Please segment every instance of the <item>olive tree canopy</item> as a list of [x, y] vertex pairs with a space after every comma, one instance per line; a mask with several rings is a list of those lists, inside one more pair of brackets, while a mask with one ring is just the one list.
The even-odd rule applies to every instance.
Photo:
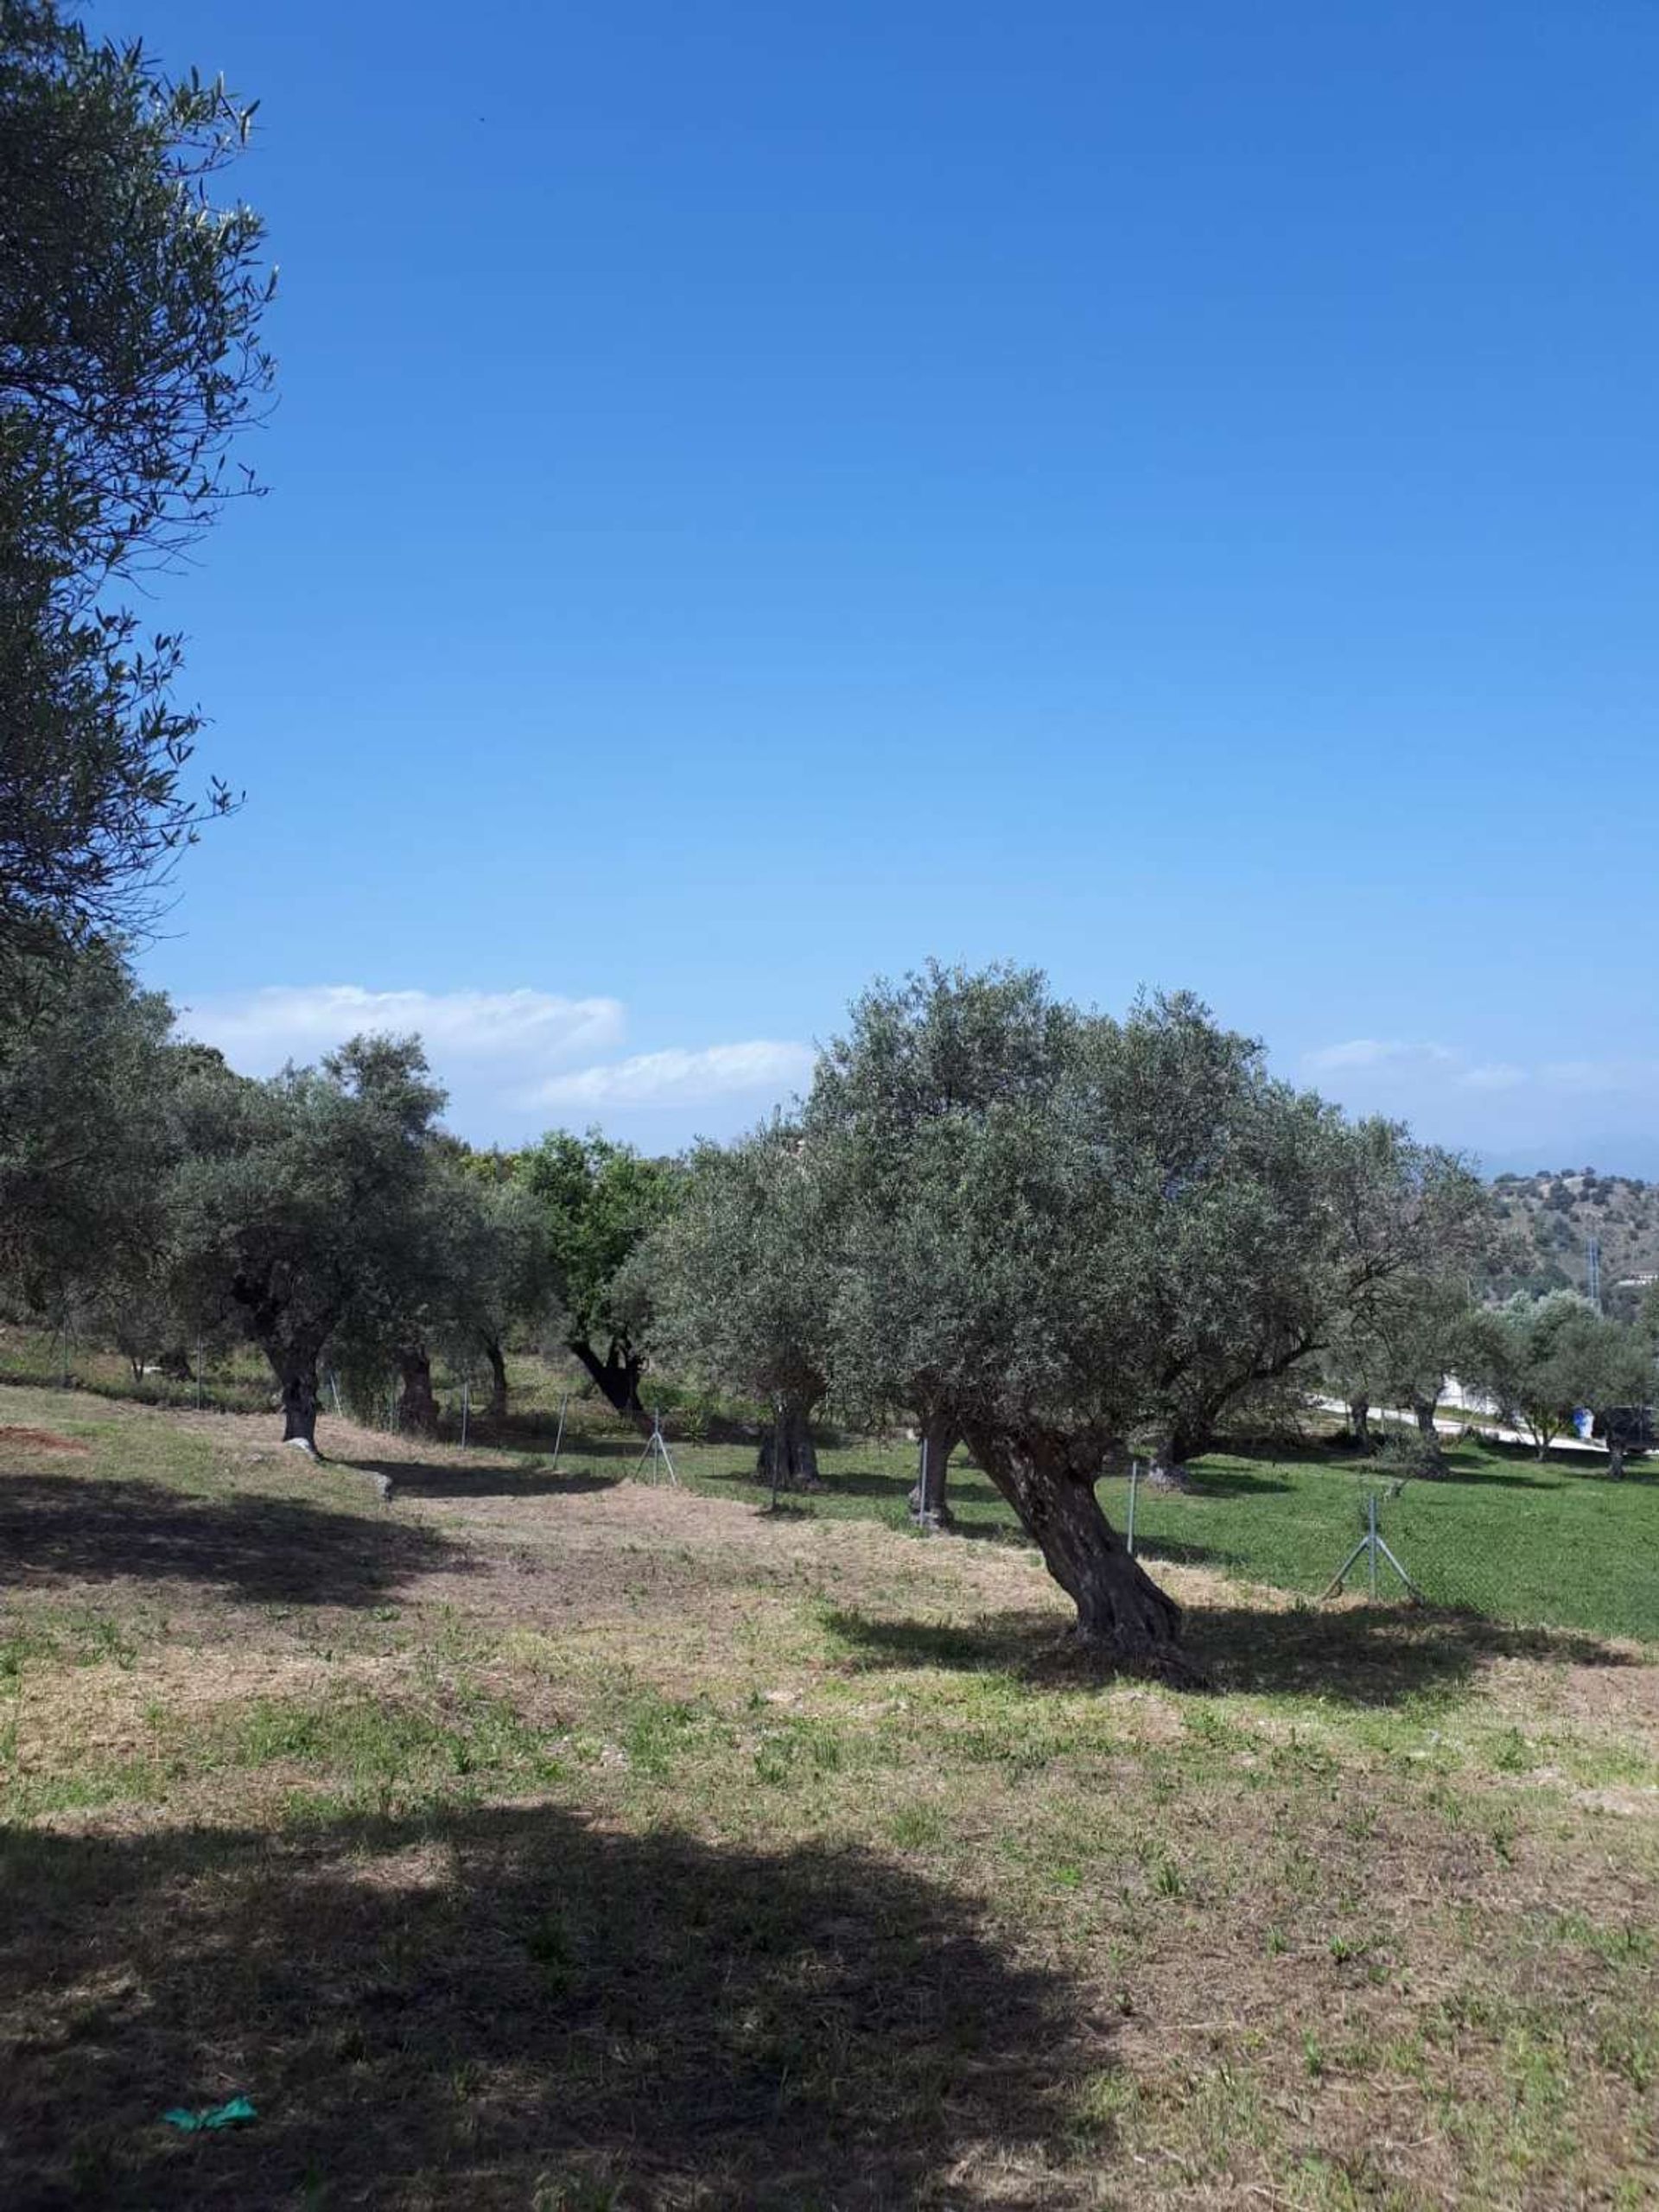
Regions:
[[265, 1354], [282, 1393], [285, 1440], [315, 1448], [320, 1358], [338, 1329], [379, 1340], [407, 1325], [411, 1307], [434, 1289], [435, 1122], [443, 1095], [427, 1080], [427, 1062], [417, 1039], [356, 1038], [315, 1068], [289, 1069], [267, 1082], [203, 1080], [186, 1099], [187, 1149], [171, 1189], [181, 1265], [203, 1303], [217, 1300], [240, 1315], [245, 1332]]
[[243, 146], [251, 115], [216, 81], [169, 79], [142, 47], [98, 44], [51, 0], [0, 0], [0, 947], [48, 944], [131, 925], [175, 852], [231, 797], [219, 784], [192, 793], [183, 779], [202, 718], [173, 697], [182, 641], [171, 633], [146, 639], [120, 588], [139, 569], [175, 557], [251, 479], [227, 467], [227, 447], [269, 391], [272, 368], [258, 334], [273, 279], [261, 264], [262, 224], [251, 209], [215, 197], [216, 181]]
[[1421, 1161], [1395, 1131], [1345, 1123], [1334, 1107], [1273, 1080], [1254, 1041], [1221, 1028], [1191, 996], [1150, 998], [1120, 1021], [1055, 1003], [1040, 975], [1001, 969], [982, 976], [936, 969], [860, 1001], [848, 1034], [826, 1052], [804, 1117], [827, 1158], [834, 1186], [832, 1385], [837, 1395], [925, 1407], [965, 1438], [1076, 1605], [1079, 1636], [1123, 1659], [1179, 1672], [1177, 1608], [1125, 1552], [1094, 1494], [1103, 1465], [1136, 1438], [1313, 1356], [1341, 1300], [1402, 1267], [1413, 1246]]
[[699, 1143], [690, 1155], [675, 1205], [641, 1253], [641, 1268], [652, 1281], [652, 1339], [669, 1357], [703, 1379], [759, 1396], [773, 1410], [772, 1429], [762, 1448], [762, 1468], [783, 1485], [805, 1487], [818, 1478], [810, 1420], [828, 1384], [832, 1292], [836, 1275], [826, 1186], [817, 1151], [798, 1124], [781, 1116], [733, 1146]]

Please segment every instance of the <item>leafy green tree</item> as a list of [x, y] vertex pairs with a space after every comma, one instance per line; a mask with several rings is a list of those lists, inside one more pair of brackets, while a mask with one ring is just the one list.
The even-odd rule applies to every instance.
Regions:
[[646, 1236], [670, 1211], [677, 1185], [673, 1168], [590, 1130], [584, 1138], [563, 1131], [550, 1133], [515, 1160], [515, 1178], [541, 1205], [546, 1224], [548, 1256], [564, 1313], [568, 1346], [614, 1409], [644, 1420], [638, 1387], [643, 1369], [639, 1276], [627, 1264]]
[[1177, 1609], [1128, 1556], [1099, 1508], [1095, 1485], [1106, 1464], [1148, 1433], [1166, 1438], [1318, 1354], [1340, 1303], [1401, 1272], [1421, 1254], [1428, 1162], [1387, 1125], [1349, 1126], [1333, 1107], [1272, 1081], [1252, 1040], [1220, 1029], [1190, 996], [1152, 999], [1120, 1023], [1054, 1002], [1039, 976], [1003, 969], [982, 976], [937, 969], [858, 1002], [849, 1034], [825, 1052], [804, 1120], [832, 1161], [828, 1254], [835, 1281], [830, 1377], [836, 1401], [920, 1406], [964, 1437], [1077, 1605], [1079, 1636], [1123, 1659], [1179, 1672]]
[[443, 1095], [427, 1080], [427, 1064], [418, 1039], [355, 1039], [315, 1069], [289, 1069], [267, 1082], [201, 1081], [190, 1089], [185, 1105], [186, 1153], [170, 1187], [181, 1268], [197, 1300], [233, 1310], [268, 1359], [282, 1395], [285, 1439], [315, 1450], [321, 1357], [338, 1329], [382, 1344], [408, 1325], [414, 1298], [429, 1281], [435, 1122]]
[[251, 480], [226, 472], [227, 448], [270, 389], [272, 368], [258, 332], [273, 279], [260, 264], [262, 225], [251, 209], [215, 200], [215, 182], [245, 143], [253, 109], [237, 105], [219, 82], [168, 79], [141, 46], [98, 45], [51, 0], [0, 0], [0, 681], [6, 772], [0, 783], [0, 945], [44, 948], [130, 924], [172, 857], [231, 797], [218, 783], [197, 796], [183, 782], [201, 717], [173, 699], [182, 651], [176, 635], [144, 639], [121, 587], [148, 563], [175, 557]]
[[810, 1487], [819, 1479], [810, 1418], [828, 1384], [832, 1274], [827, 1246], [826, 1195], [819, 1160], [798, 1125], [780, 1116], [736, 1145], [699, 1144], [690, 1155], [677, 1204], [642, 1249], [641, 1262], [652, 1286], [652, 1343], [705, 1381], [758, 1395], [773, 1408], [773, 1428], [762, 1446], [761, 1471], [784, 1487]]

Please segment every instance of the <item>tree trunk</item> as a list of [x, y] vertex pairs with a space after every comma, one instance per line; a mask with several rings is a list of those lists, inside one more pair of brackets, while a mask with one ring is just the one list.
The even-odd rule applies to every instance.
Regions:
[[1412, 1399], [1412, 1408], [1423, 1447], [1425, 1465], [1433, 1471], [1443, 1471], [1446, 1465], [1443, 1441], [1435, 1425], [1436, 1401], [1418, 1396]]
[[315, 1429], [320, 1401], [316, 1357], [302, 1355], [293, 1355], [280, 1364], [273, 1359], [280, 1387], [284, 1423], [283, 1442], [300, 1445], [311, 1452], [315, 1453]]
[[1610, 1436], [1608, 1443], [1608, 1474], [1610, 1478], [1617, 1480], [1623, 1478], [1628, 1446], [1623, 1441], [1616, 1441]]
[[397, 1416], [399, 1428], [429, 1437], [436, 1436], [439, 1422], [438, 1406], [433, 1391], [429, 1352], [422, 1345], [402, 1347], [396, 1355], [402, 1383]]
[[1185, 1462], [1207, 1447], [1207, 1440], [1173, 1431], [1155, 1437], [1147, 1455], [1146, 1479], [1152, 1487], [1183, 1494], [1192, 1494], [1198, 1487]]
[[1347, 1402], [1351, 1432], [1356, 1450], [1369, 1454], [1376, 1450], [1376, 1440], [1370, 1427], [1370, 1408], [1369, 1398], [1358, 1395]]
[[810, 1490], [821, 1487], [816, 1448], [810, 1432], [808, 1407], [800, 1400], [789, 1400], [780, 1406], [772, 1429], [762, 1438], [756, 1469], [760, 1478], [771, 1485], [774, 1480], [779, 1489]]
[[632, 1417], [646, 1429], [650, 1425], [639, 1395], [639, 1382], [643, 1363], [640, 1356], [626, 1349], [620, 1340], [613, 1340], [602, 1362], [588, 1338], [571, 1339], [569, 1346], [615, 1412]]
[[907, 1497], [911, 1515], [924, 1529], [936, 1531], [950, 1529], [953, 1524], [946, 1495], [950, 1458], [960, 1438], [953, 1422], [938, 1416], [925, 1424], [918, 1452], [918, 1478]]
[[487, 1337], [483, 1339], [483, 1347], [491, 1371], [492, 1382], [487, 1415], [493, 1422], [504, 1423], [507, 1416], [509, 1394], [506, 1368], [503, 1349], [499, 1340]]
[[1073, 1600], [1077, 1611], [1076, 1637], [1084, 1647], [1127, 1669], [1181, 1685], [1194, 1685], [1203, 1678], [1179, 1648], [1180, 1610], [1141, 1569], [1102, 1513], [1096, 1494], [1098, 1459], [1081, 1466], [1060, 1446], [989, 1434], [970, 1428], [967, 1438], [977, 1463], [985, 1470], [1040, 1549], [1049, 1573]]

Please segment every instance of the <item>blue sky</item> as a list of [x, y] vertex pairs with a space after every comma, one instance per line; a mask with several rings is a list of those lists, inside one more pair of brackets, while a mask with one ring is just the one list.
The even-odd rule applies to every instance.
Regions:
[[464, 1131], [482, 1139], [591, 1119], [652, 1146], [741, 1126], [793, 1084], [865, 979], [939, 957], [1040, 962], [1065, 992], [1116, 1009], [1141, 985], [1190, 987], [1268, 1044], [1281, 1071], [1509, 1164], [1659, 1169], [1659, 1016], [1650, 983], [1659, 660], [1659, 10], [1647, 0], [1192, 0], [1179, 9], [1099, 0], [600, 6], [123, 0], [92, 18], [262, 99], [241, 188], [267, 213], [283, 287], [271, 322], [282, 399], [254, 454], [270, 496], [231, 518], [155, 608], [192, 632], [191, 684], [216, 723], [202, 757], [249, 799], [189, 860], [147, 970], [249, 1067], [307, 1054], [363, 1020], [424, 1027]]

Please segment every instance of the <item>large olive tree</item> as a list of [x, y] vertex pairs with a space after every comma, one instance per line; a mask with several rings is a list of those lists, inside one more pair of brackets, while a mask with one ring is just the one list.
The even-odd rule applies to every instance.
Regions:
[[[1103, 1467], [1148, 1429], [1167, 1428], [1184, 1403], [1214, 1404], [1261, 1376], [1288, 1373], [1316, 1351], [1341, 1297], [1399, 1266], [1410, 1160], [1386, 1132], [1349, 1127], [1333, 1108], [1272, 1080], [1253, 1041], [1218, 1027], [1199, 1003], [1184, 995], [1141, 1002], [1121, 1022], [1055, 1004], [1039, 976], [999, 971], [982, 977], [937, 970], [859, 1002], [848, 1036], [830, 1048], [806, 1111], [807, 1124], [844, 1162], [833, 1245], [837, 1299], [831, 1376], [837, 1392], [918, 1404], [920, 1385], [1008, 1501], [1077, 1607], [1078, 1636], [1120, 1659], [1179, 1672], [1177, 1608], [1128, 1554], [1095, 1496]], [[974, 1081], [911, 1086], [900, 1079], [926, 1037], [974, 1039]]]

